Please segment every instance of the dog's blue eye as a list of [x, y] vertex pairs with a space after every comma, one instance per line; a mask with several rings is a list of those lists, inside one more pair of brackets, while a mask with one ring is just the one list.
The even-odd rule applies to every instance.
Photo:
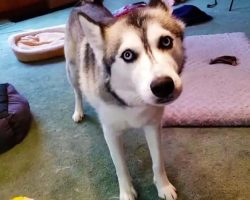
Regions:
[[137, 54], [133, 51], [129, 49], [126, 50], [122, 53], [121, 58], [126, 62], [132, 62], [137, 58]]
[[161, 49], [171, 49], [173, 46], [173, 39], [169, 36], [164, 36], [160, 37], [158, 48], [159, 47]]

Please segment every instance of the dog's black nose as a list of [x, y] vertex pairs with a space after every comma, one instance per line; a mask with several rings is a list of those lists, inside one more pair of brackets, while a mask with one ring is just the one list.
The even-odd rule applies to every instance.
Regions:
[[161, 98], [165, 98], [169, 97], [169, 95], [173, 93], [175, 87], [174, 82], [171, 77], [165, 76], [167, 77], [162, 77], [158, 78], [151, 82], [150, 87], [153, 94], [157, 97]]

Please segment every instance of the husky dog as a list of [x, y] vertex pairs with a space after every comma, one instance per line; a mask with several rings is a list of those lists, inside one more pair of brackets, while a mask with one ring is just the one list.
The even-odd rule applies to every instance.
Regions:
[[170, 8], [161, 0], [150, 0], [147, 6], [139, 9], [135, 9], [123, 16], [116, 18], [104, 7], [102, 0], [95, 0], [83, 3], [80, 7], [73, 9], [67, 25], [65, 47], [66, 67], [69, 80], [74, 89], [75, 99], [75, 110], [72, 117], [75, 122], [81, 121], [84, 116], [82, 105], [82, 94], [94, 108], [98, 114], [107, 144], [117, 173], [120, 192], [120, 200], [135, 200], [137, 195], [132, 184], [128, 169], [125, 163], [124, 152], [122, 146], [121, 135], [123, 131], [129, 127], [136, 128], [143, 128], [150, 151], [153, 165], [154, 181], [157, 188], [159, 197], [168, 200], [175, 200], [177, 196], [175, 187], [168, 180], [164, 167], [163, 157], [160, 149], [161, 127], [161, 121], [164, 105], [171, 102], [180, 95], [182, 88], [182, 83], [179, 75], [181, 71], [184, 61], [183, 35], [184, 24], [171, 15]]

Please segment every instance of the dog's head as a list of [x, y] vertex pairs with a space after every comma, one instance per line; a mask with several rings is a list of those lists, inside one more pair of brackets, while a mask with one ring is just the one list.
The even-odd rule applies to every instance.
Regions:
[[[79, 19], [84, 32], [89, 43], [94, 52], [95, 56], [98, 61], [98, 65], [104, 69], [106, 76], [106, 82], [111, 92], [125, 104], [133, 106], [138, 106], [147, 104], [156, 105], [163, 105], [176, 99], [181, 92], [182, 88], [181, 80], [179, 75], [181, 71], [184, 61], [183, 34], [184, 28], [184, 24], [172, 16], [170, 9], [162, 0], [151, 0], [147, 7], [136, 9], [117, 19], [111, 16], [104, 17], [103, 20], [96, 20], [85, 14], [79, 14]], [[101, 4], [96, 6], [103, 6]]]

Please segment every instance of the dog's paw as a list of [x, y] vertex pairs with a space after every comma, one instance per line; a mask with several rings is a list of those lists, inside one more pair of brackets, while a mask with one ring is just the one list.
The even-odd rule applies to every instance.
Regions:
[[176, 188], [170, 183], [167, 185], [163, 186], [159, 188], [157, 188], [158, 190], [158, 196], [163, 199], [166, 200], [176, 200], [177, 198]]
[[137, 194], [134, 188], [132, 187], [134, 186], [130, 186], [128, 189], [124, 189], [124, 188], [120, 190], [120, 200], [135, 200], [137, 198]]
[[77, 123], [82, 121], [84, 117], [84, 116], [83, 112], [81, 112], [75, 111], [72, 117], [73, 121]]

